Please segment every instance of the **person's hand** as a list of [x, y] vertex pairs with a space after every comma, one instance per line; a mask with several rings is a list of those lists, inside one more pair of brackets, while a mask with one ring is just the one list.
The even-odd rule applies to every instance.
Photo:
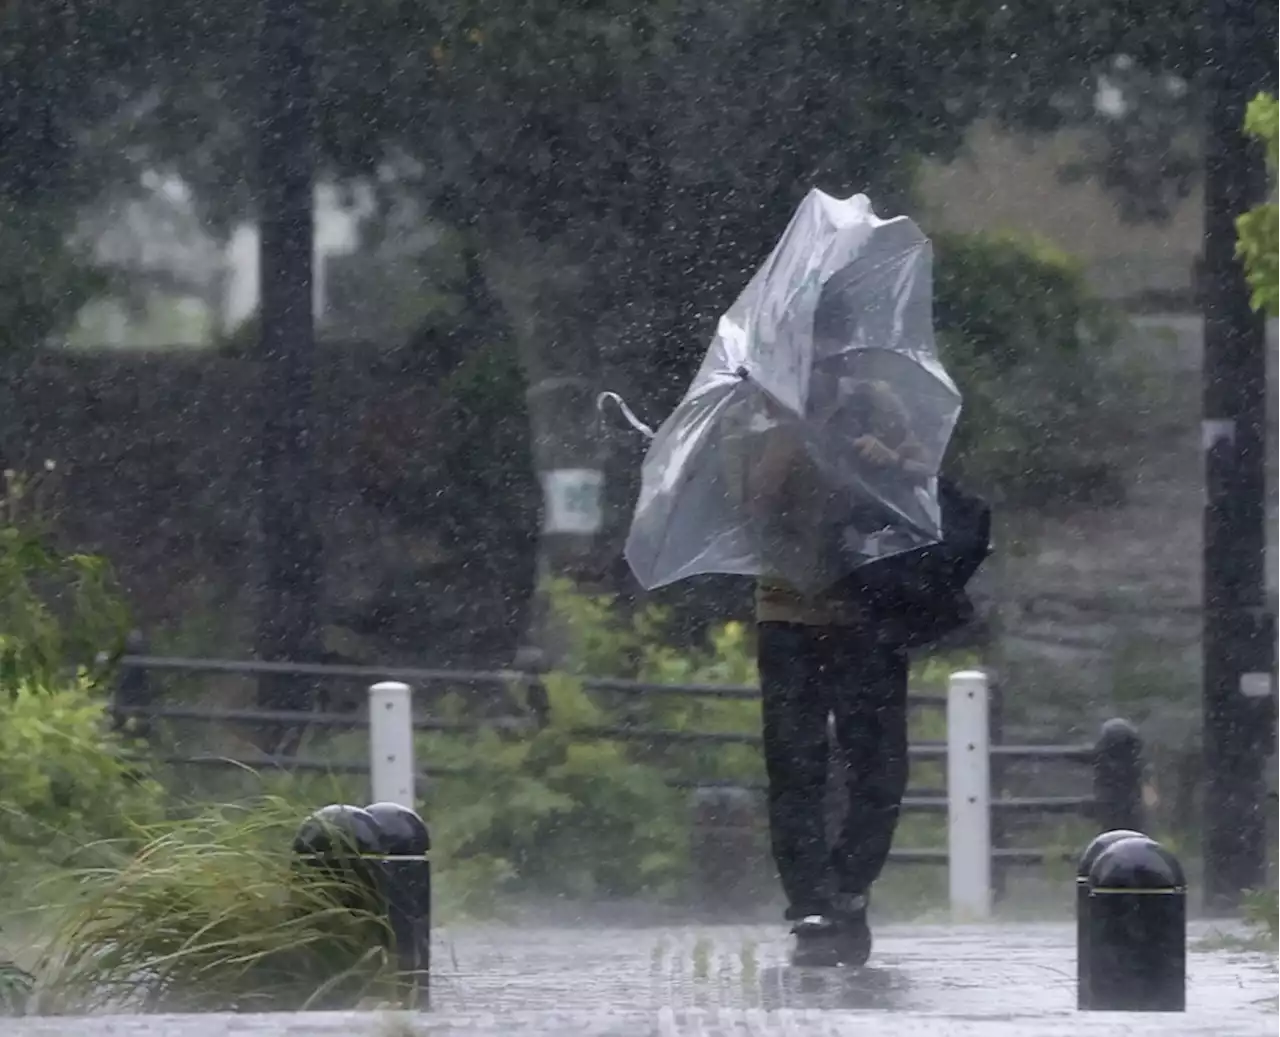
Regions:
[[749, 468], [747, 485], [749, 496], [761, 504], [769, 502], [781, 492], [788, 476], [802, 459], [801, 444], [792, 431], [785, 428], [775, 428], [762, 438], [762, 450]]
[[900, 460], [898, 454], [872, 435], [863, 435], [854, 441], [853, 445], [859, 456], [869, 463], [881, 466], [887, 466], [897, 464]]

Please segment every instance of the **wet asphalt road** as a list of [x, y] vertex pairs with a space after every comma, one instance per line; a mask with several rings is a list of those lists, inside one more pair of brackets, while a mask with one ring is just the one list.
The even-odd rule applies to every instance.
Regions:
[[873, 963], [863, 970], [802, 970], [786, 967], [786, 937], [777, 927], [739, 926], [672, 928], [481, 928], [438, 935], [432, 1013], [415, 1015], [375, 1012], [292, 1015], [57, 1018], [0, 1021], [0, 1037], [453, 1037], [813, 1037], [839, 1034], [860, 1037], [1061, 1037], [1189, 1035], [1208, 1037], [1273, 1037], [1277, 1032], [1277, 962], [1274, 953], [1204, 948], [1204, 925], [1193, 933], [1187, 1013], [1176, 1015], [1113, 1015], [1075, 1012], [1074, 933], [1068, 926], [892, 927], [879, 933]]

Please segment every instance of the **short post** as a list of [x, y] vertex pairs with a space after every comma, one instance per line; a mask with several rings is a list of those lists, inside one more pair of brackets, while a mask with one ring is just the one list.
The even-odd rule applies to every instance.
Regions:
[[[127, 727], [144, 739], [152, 734], [152, 724], [148, 715], [138, 716], [138, 712], [152, 707], [154, 698], [147, 669], [120, 662], [113, 697], [116, 710], [112, 724], [118, 731]], [[145, 636], [140, 630], [133, 629], [125, 637], [124, 656], [146, 655], [148, 648]], [[100, 661], [106, 661], [104, 655], [99, 655]]]
[[429, 987], [431, 948], [431, 875], [429, 830], [422, 817], [413, 810], [398, 803], [380, 802], [367, 807], [368, 812], [378, 824], [382, 834], [381, 853], [378, 858], [380, 886], [387, 914], [399, 976], [406, 989], [408, 1007], [424, 1009], [429, 1007]]
[[[1009, 869], [1005, 862], [995, 855], [994, 849], [1006, 845], [1008, 830], [1007, 815], [997, 811], [991, 811], [991, 843], [993, 848], [992, 871], [992, 905], [998, 904], [1006, 897]], [[988, 671], [989, 695], [989, 745], [992, 749], [1004, 743], [1004, 685], [998, 675]], [[1007, 760], [992, 751], [990, 758], [991, 798], [994, 803], [1005, 795]]]
[[1119, 829], [1103, 833], [1090, 842], [1079, 858], [1076, 875], [1076, 894], [1075, 898], [1077, 949], [1077, 1006], [1079, 1010], [1087, 1010], [1092, 1007], [1090, 990], [1088, 981], [1089, 971], [1088, 955], [1090, 946], [1088, 938], [1089, 902], [1089, 875], [1095, 862], [1104, 851], [1122, 839], [1143, 838], [1142, 834], [1133, 830]]
[[950, 675], [947, 704], [947, 770], [949, 891], [951, 911], [958, 918], [974, 921], [988, 920], [992, 906], [992, 860], [990, 795], [989, 690], [987, 675], [979, 671], [961, 671]]
[[1085, 937], [1088, 948], [1085, 958], [1088, 1009], [1096, 1011], [1180, 1012], [1186, 1009], [1186, 884], [1182, 868], [1172, 854], [1148, 837], [1133, 837], [1116, 841], [1100, 854], [1090, 870]]
[[747, 789], [727, 787], [697, 788], [692, 795], [692, 861], [696, 895], [702, 908], [717, 914], [759, 903], [759, 890], [753, 888], [758, 856], [756, 813], [756, 797]]
[[1117, 718], [1104, 722], [1095, 750], [1093, 783], [1094, 787], [1095, 819], [1103, 830], [1121, 829], [1140, 830], [1144, 827], [1142, 789], [1143, 763], [1143, 744], [1138, 730], [1129, 721]]
[[408, 1007], [427, 1008], [429, 998], [431, 900], [430, 843], [427, 825], [415, 811], [396, 803], [383, 802], [367, 808], [338, 804], [326, 806], [303, 820], [294, 839], [293, 850], [299, 860], [313, 870], [318, 879], [334, 886], [328, 900], [347, 910], [385, 919], [385, 929]]
[[361, 807], [343, 804], [331, 804], [316, 811], [303, 820], [295, 836], [293, 850], [298, 859], [334, 885], [342, 905], [352, 910], [375, 908], [376, 881], [367, 861], [368, 856], [379, 853], [382, 845], [382, 833], [375, 818]]
[[412, 691], [408, 684], [397, 682], [381, 682], [369, 687], [370, 766], [372, 799], [381, 802], [389, 802], [413, 809], [416, 801]]

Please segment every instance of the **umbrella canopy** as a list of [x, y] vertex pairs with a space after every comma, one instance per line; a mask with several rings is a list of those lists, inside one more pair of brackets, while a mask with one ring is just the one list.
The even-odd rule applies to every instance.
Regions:
[[815, 190], [802, 203], [772, 254], [720, 321], [715, 337], [683, 400], [655, 434], [642, 469], [642, 485], [625, 552], [638, 581], [649, 589], [698, 574], [717, 573], [779, 578], [809, 591], [828, 587], [864, 563], [937, 541], [941, 535], [936, 475], [960, 409], [960, 395], [937, 358], [932, 326], [931, 252], [928, 240], [908, 218], [878, 219], [865, 195], [839, 200]]

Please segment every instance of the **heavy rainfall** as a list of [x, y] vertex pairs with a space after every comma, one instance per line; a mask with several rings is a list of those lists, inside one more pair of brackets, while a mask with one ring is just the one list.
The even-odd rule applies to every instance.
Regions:
[[598, 3], [347, 0], [11, 0], [0, 27], [0, 1037], [285, 1035], [914, 1035], [1006, 1037], [1132, 1033], [1253, 1037], [1277, 1032], [1276, 428], [1277, 206], [1277, 6], [1235, 0], [828, 4], [734, 0]]

